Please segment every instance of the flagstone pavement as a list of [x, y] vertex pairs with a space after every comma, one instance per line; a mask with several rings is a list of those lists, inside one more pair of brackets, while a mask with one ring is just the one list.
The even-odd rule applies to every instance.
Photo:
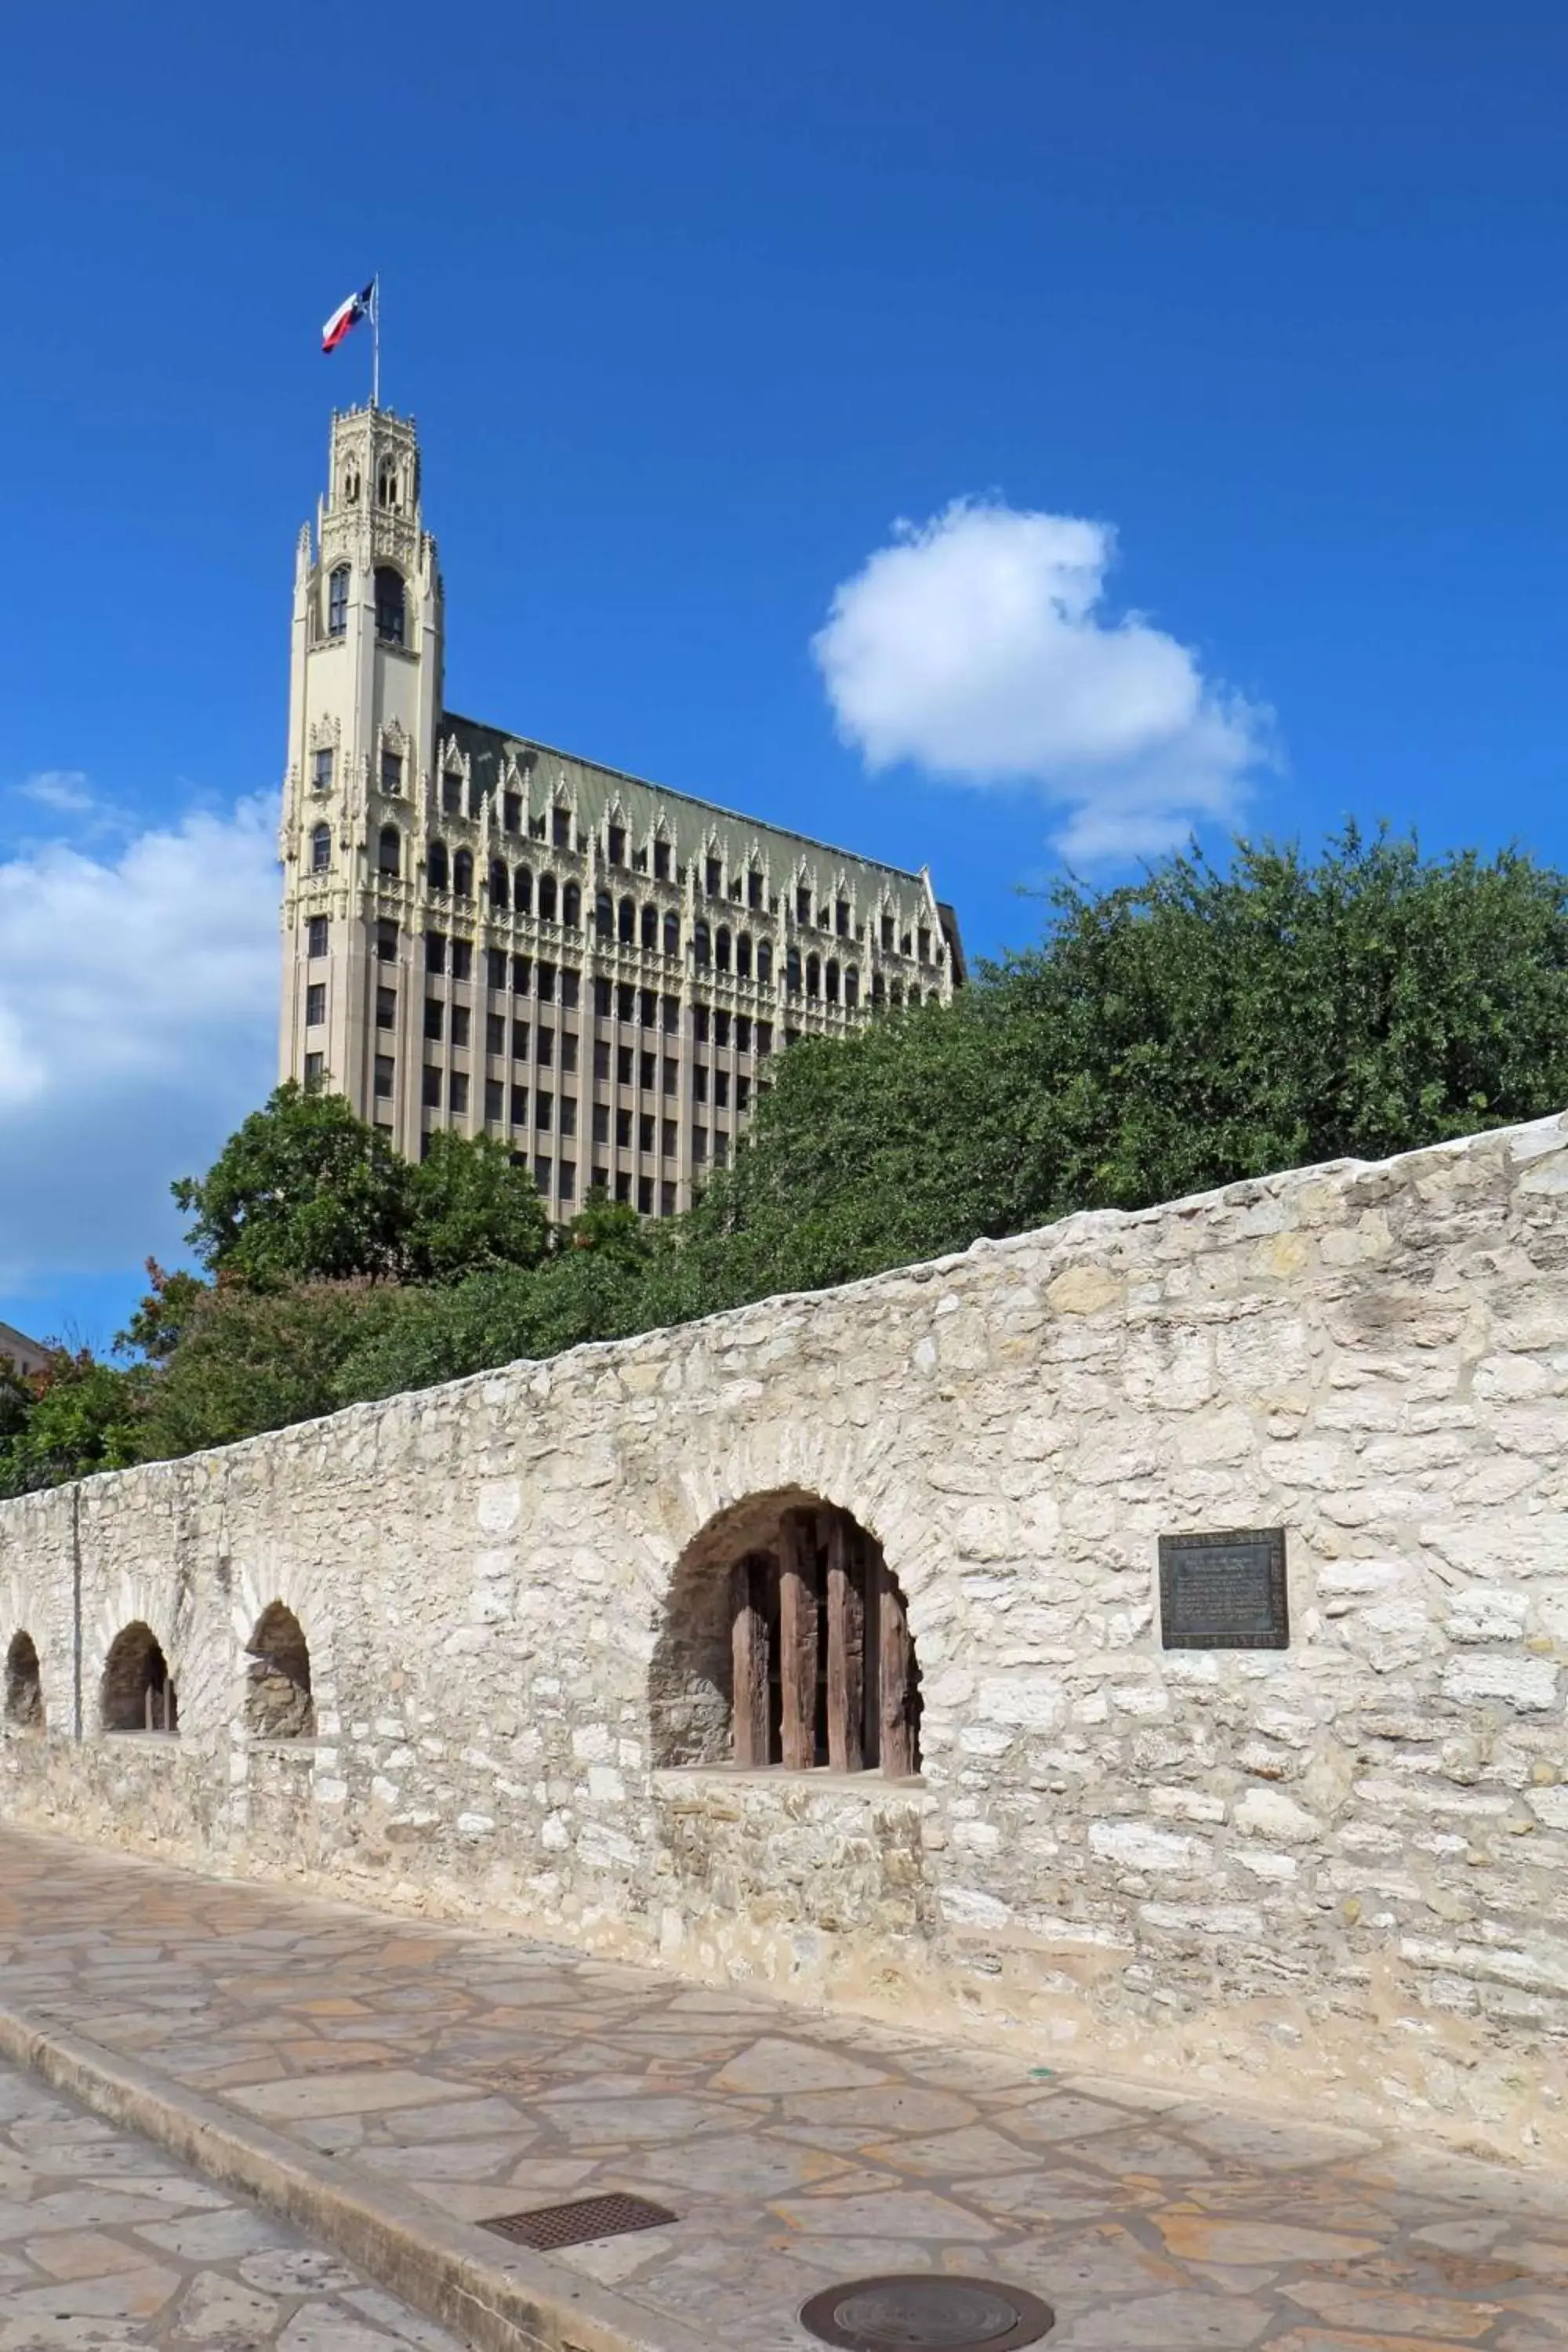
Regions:
[[[384, 1916], [252, 1883], [223, 1881], [0, 1829], [0, 2001], [89, 2038], [466, 2221], [613, 2190], [649, 2197], [678, 2216], [669, 2227], [570, 2250], [552, 2258], [731, 2352], [804, 2352], [799, 2305], [831, 2283], [890, 2271], [954, 2271], [1021, 2284], [1056, 2307], [1051, 2352], [1568, 2352], [1568, 2179], [1493, 2167], [1373, 2135], [1198, 2101], [1183, 2091], [1033, 2068], [1023, 2059], [606, 1964], [524, 1939]], [[0, 2208], [6, 2253], [18, 2236]]]

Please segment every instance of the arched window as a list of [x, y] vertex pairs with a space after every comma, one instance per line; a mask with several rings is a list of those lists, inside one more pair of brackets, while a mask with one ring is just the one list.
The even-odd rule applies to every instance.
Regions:
[[385, 826], [380, 832], [378, 848], [378, 869], [384, 876], [395, 877], [401, 873], [401, 835], [396, 826]]
[[[903, 1593], [875, 1537], [844, 1510], [796, 1488], [752, 1496], [725, 1511], [697, 1536], [676, 1565], [648, 1675], [653, 1765], [663, 1769], [733, 1763], [743, 1768], [849, 1773], [878, 1769], [893, 1778], [908, 1778], [921, 1769], [921, 1679]], [[781, 1620], [791, 1631], [787, 1648], [781, 1639]]]
[[873, 975], [872, 985], [872, 1003], [874, 1007], [884, 1004], [886, 994], [884, 976], [879, 972]]
[[247, 1644], [247, 1670], [245, 1710], [247, 1729], [254, 1739], [275, 1740], [313, 1737], [315, 1727], [308, 1644], [297, 1618], [280, 1602], [273, 1602], [261, 1615]]
[[657, 950], [658, 945], [659, 927], [658, 909], [649, 902], [642, 907], [640, 918], [640, 943], [645, 950]]
[[735, 968], [738, 978], [751, 979], [752, 967], [752, 942], [749, 934], [741, 933], [736, 940], [735, 952]]
[[46, 1724], [39, 1664], [36, 1647], [29, 1634], [23, 1631], [14, 1636], [7, 1654], [5, 1672], [5, 1718], [11, 1726], [25, 1730], [42, 1730]]
[[463, 898], [470, 898], [473, 893], [473, 857], [466, 848], [459, 848], [455, 854], [453, 860], [453, 887], [455, 895]]
[[858, 968], [851, 966], [847, 969], [844, 977], [844, 991], [846, 1006], [852, 1009], [858, 1005], [859, 996], [859, 976]]
[[820, 959], [814, 953], [807, 958], [805, 967], [805, 993], [808, 999], [816, 999], [820, 994], [821, 974]]
[[791, 944], [786, 952], [785, 982], [787, 992], [792, 995], [799, 995], [801, 992], [801, 959], [798, 948]]
[[614, 940], [616, 919], [614, 902], [608, 891], [601, 889], [596, 893], [595, 917], [595, 934], [601, 940]]
[[510, 907], [510, 877], [504, 861], [498, 859], [492, 862], [489, 869], [489, 894], [493, 908], [505, 912]]
[[346, 632], [351, 576], [351, 566], [342, 563], [332, 570], [329, 578], [328, 614], [328, 631], [331, 637], [342, 637]]
[[693, 941], [693, 961], [698, 967], [705, 969], [709, 967], [711, 958], [710, 929], [706, 921], [699, 919], [694, 928]]
[[331, 859], [331, 838], [330, 826], [323, 823], [313, 827], [310, 838], [310, 868], [312, 872], [322, 873], [330, 870]]
[[361, 496], [362, 483], [358, 462], [351, 459], [345, 468], [343, 478], [343, 494], [346, 504], [357, 504]]
[[532, 911], [533, 880], [531, 869], [526, 866], [520, 866], [516, 868], [513, 879], [513, 906], [516, 913], [527, 915]]
[[541, 873], [539, 880], [537, 902], [539, 918], [542, 920], [554, 922], [557, 911], [557, 886], [555, 878], [551, 873]]
[[444, 891], [448, 887], [448, 864], [446, 845], [438, 840], [428, 843], [426, 867], [428, 886], [433, 889]]
[[763, 940], [758, 943], [756, 954], [756, 965], [757, 978], [760, 983], [770, 984], [773, 977], [773, 956], [769, 941]]
[[575, 882], [568, 881], [565, 885], [563, 893], [562, 920], [566, 928], [576, 929], [581, 929], [582, 914], [582, 896], [580, 887]]
[[101, 1728], [106, 1732], [177, 1731], [178, 1724], [176, 1692], [163, 1654], [150, 1628], [139, 1620], [122, 1629], [110, 1648], [101, 1679], [100, 1706]]
[[680, 950], [680, 925], [679, 916], [673, 912], [667, 912], [663, 924], [663, 951], [667, 958], [678, 957]]
[[402, 575], [392, 566], [376, 567], [374, 574], [375, 621], [377, 636], [384, 642], [402, 646], [405, 642], [405, 589]]
[[826, 967], [825, 979], [825, 992], [826, 1002], [831, 1004], [838, 1004], [840, 998], [840, 969], [836, 960], [829, 960]]
[[637, 932], [637, 908], [632, 898], [626, 897], [620, 900], [618, 909], [618, 938], [621, 944], [632, 945], [636, 943]]
[[383, 459], [378, 477], [378, 502], [384, 508], [395, 511], [400, 503], [400, 480], [396, 460], [391, 457]]
[[729, 972], [731, 965], [731, 936], [727, 927], [721, 925], [717, 931], [715, 941], [715, 962], [717, 970], [721, 972]]

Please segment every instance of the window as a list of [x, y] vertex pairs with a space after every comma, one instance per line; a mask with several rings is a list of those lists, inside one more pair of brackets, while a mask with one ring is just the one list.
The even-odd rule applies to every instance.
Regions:
[[622, 1045], [616, 1048], [616, 1075], [617, 1084], [629, 1087], [633, 1082], [634, 1067], [634, 1050], [629, 1045]]
[[610, 1057], [611, 1050], [608, 1041], [596, 1040], [594, 1046], [594, 1074], [596, 1080], [608, 1081], [611, 1068]]
[[307, 953], [310, 958], [317, 959], [326, 956], [329, 947], [329, 919], [324, 916], [314, 916], [309, 919], [307, 929]]
[[452, 978], [466, 982], [471, 977], [472, 961], [472, 942], [461, 940], [453, 940], [451, 943], [450, 968]]
[[441, 1070], [435, 1066], [426, 1065], [422, 1076], [422, 1100], [425, 1108], [438, 1108], [441, 1101]]
[[536, 1183], [541, 1192], [547, 1193], [550, 1190], [552, 1174], [552, 1163], [548, 1157], [537, 1156], [533, 1162], [533, 1171]]
[[591, 1181], [593, 1189], [602, 1193], [607, 1192], [608, 1184], [608, 1171], [599, 1166], [593, 1169]]
[[616, 1141], [618, 1148], [629, 1149], [632, 1141], [632, 1114], [629, 1108], [618, 1108], [616, 1113]]
[[304, 1083], [306, 1091], [317, 1091], [323, 1086], [325, 1075], [324, 1055], [319, 1052], [306, 1054], [304, 1064]]
[[721, 860], [710, 855], [705, 861], [705, 888], [707, 897], [710, 898], [718, 897], [721, 889]]
[[595, 980], [595, 1012], [597, 1017], [606, 1019], [612, 1016], [614, 1001], [612, 984], [607, 978], [599, 977]]
[[468, 1095], [468, 1078], [467, 1074], [454, 1070], [449, 1076], [449, 1108], [455, 1115], [467, 1113]]
[[571, 816], [569, 808], [558, 805], [552, 810], [552, 840], [554, 846], [568, 849], [571, 845]]
[[638, 1084], [641, 1090], [651, 1090], [656, 1082], [658, 1058], [653, 1052], [645, 1051], [640, 1054], [638, 1067]]
[[651, 1215], [653, 1212], [654, 1192], [653, 1179], [647, 1176], [638, 1178], [637, 1190], [637, 1208], [640, 1214]]
[[708, 1085], [709, 1074], [706, 1066], [699, 1064], [693, 1067], [693, 1100], [698, 1103], [706, 1103], [708, 1099]]
[[424, 1035], [426, 1040], [438, 1041], [443, 1037], [445, 1009], [443, 1002], [436, 998], [427, 998], [425, 1004], [424, 1024]]
[[313, 827], [310, 838], [310, 871], [321, 874], [331, 869], [331, 839], [330, 827], [323, 823]]
[[453, 815], [460, 814], [462, 796], [462, 778], [459, 772], [449, 770], [443, 772], [441, 782], [443, 813]]
[[731, 936], [727, 927], [721, 927], [717, 933], [715, 942], [715, 963], [719, 971], [727, 972], [731, 970]]
[[807, 886], [800, 885], [796, 891], [796, 920], [803, 925], [810, 922], [812, 903], [811, 891]]
[[526, 915], [531, 913], [532, 908], [533, 879], [531, 869], [525, 865], [517, 866], [513, 878], [512, 903], [517, 913]]
[[747, 906], [753, 910], [760, 910], [763, 905], [763, 876], [760, 869], [753, 867], [747, 876]]
[[324, 982], [309, 985], [306, 993], [306, 1026], [312, 1027], [323, 1025], [326, 1016], [326, 989]]
[[742, 932], [737, 939], [735, 952], [735, 969], [738, 977], [748, 980], [752, 977], [752, 943], [750, 934]]
[[382, 875], [395, 877], [401, 873], [401, 835], [395, 826], [388, 826], [381, 830], [378, 846], [378, 866]]
[[693, 1008], [693, 1036], [697, 1043], [708, 1043], [710, 1033], [710, 1014], [708, 1006], [699, 1004]]
[[770, 1055], [773, 1049], [773, 1027], [771, 1023], [759, 1021], [756, 1027], [756, 1053], [759, 1059]]
[[656, 878], [668, 880], [670, 872], [670, 848], [668, 840], [658, 839], [654, 844], [653, 873]]
[[530, 992], [531, 966], [531, 959], [526, 956], [514, 955], [511, 960], [511, 987], [515, 994], [525, 995]]
[[426, 968], [427, 972], [441, 973], [446, 970], [446, 953], [447, 942], [445, 935], [428, 931], [426, 935]]
[[678, 957], [680, 950], [680, 925], [679, 916], [671, 910], [665, 915], [663, 922], [663, 952], [668, 957]]
[[376, 955], [379, 961], [395, 961], [398, 949], [398, 930], [396, 923], [389, 919], [378, 919], [376, 926]]
[[900, 951], [904, 957], [909, 957], [912, 951], [912, 937], [910, 932], [901, 933], [900, 943]]
[[542, 961], [538, 964], [536, 977], [536, 996], [540, 1002], [552, 1003], [555, 997], [556, 966]]
[[575, 1009], [580, 1002], [580, 973], [575, 968], [562, 967], [560, 972], [559, 1000], [563, 1008]]
[[661, 1153], [664, 1158], [672, 1158], [676, 1155], [678, 1129], [675, 1119], [666, 1118], [661, 1122]]
[[470, 819], [477, 821], [483, 816], [485, 799], [485, 789], [482, 780], [478, 776], [470, 773], [468, 783], [468, 814]]
[[521, 1085], [513, 1084], [510, 1088], [510, 1118], [515, 1129], [526, 1125], [528, 1114], [528, 1098], [527, 1088]]
[[521, 827], [521, 796], [513, 792], [503, 795], [503, 828], [509, 835], [520, 834]]
[[787, 992], [797, 996], [801, 991], [802, 972], [801, 959], [798, 948], [792, 945], [787, 950], [786, 959], [785, 982]]
[[486, 1015], [486, 1053], [490, 1056], [503, 1055], [506, 1050], [507, 1026], [505, 1015], [492, 1011]]
[[446, 891], [449, 886], [447, 853], [445, 845], [437, 840], [428, 844], [426, 864], [428, 886], [434, 890]]
[[693, 940], [693, 961], [699, 969], [707, 969], [711, 961], [711, 950], [710, 929], [706, 922], [700, 919], [694, 927]]
[[721, 1069], [716, 1069], [713, 1074], [713, 1100], [716, 1108], [729, 1108], [730, 1077], [728, 1073]]
[[561, 919], [564, 928], [580, 930], [582, 923], [582, 895], [580, 887], [575, 882], [568, 881], [563, 889]]
[[503, 992], [507, 986], [508, 970], [508, 959], [504, 950], [490, 948], [487, 952], [487, 976], [489, 987], [493, 991]]
[[525, 1061], [529, 1058], [530, 1038], [530, 1025], [528, 1021], [514, 1019], [511, 1024], [511, 1054], [515, 1060]]
[[374, 1062], [374, 1094], [377, 1098], [387, 1099], [393, 1096], [395, 1077], [395, 1059], [388, 1055], [375, 1055]]
[[737, 1052], [742, 1055], [749, 1055], [752, 1045], [752, 1022], [748, 1016], [738, 1016], [735, 1024], [735, 1043]]
[[613, 866], [621, 866], [625, 862], [626, 835], [623, 826], [612, 823], [607, 828], [606, 840], [608, 863]]
[[534, 1100], [534, 1122], [536, 1129], [542, 1130], [551, 1128], [553, 1113], [553, 1094], [548, 1091], [536, 1091]]
[[922, 927], [918, 931], [917, 938], [919, 960], [923, 963], [931, 961], [931, 935], [929, 929]]
[[676, 1188], [674, 1182], [667, 1180], [662, 1182], [660, 1188], [660, 1213], [665, 1216], [673, 1216], [676, 1213]]
[[679, 1064], [673, 1057], [665, 1057], [662, 1067], [662, 1092], [667, 1097], [672, 1097], [678, 1092], [679, 1074]]
[[638, 1122], [638, 1150], [643, 1153], [651, 1153], [655, 1148], [656, 1137], [656, 1120], [652, 1114], [641, 1114]]
[[631, 1179], [629, 1171], [617, 1172], [616, 1181], [615, 1196], [617, 1202], [629, 1205], [631, 1194]]
[[842, 938], [849, 936], [850, 921], [850, 908], [848, 902], [839, 899], [835, 906], [835, 925], [837, 935]]
[[396, 992], [395, 989], [380, 985], [376, 990], [375, 1003], [375, 1025], [381, 1029], [392, 1029], [395, 1024], [396, 1003]]
[[727, 1011], [720, 1010], [715, 1012], [713, 1018], [714, 1043], [721, 1048], [728, 1047], [731, 1041], [731, 1017]]
[[608, 941], [615, 937], [615, 913], [614, 903], [608, 891], [599, 890], [595, 897], [595, 925], [596, 937]]
[[485, 1117], [487, 1124], [500, 1124], [504, 1117], [505, 1087], [500, 1079], [486, 1079], [485, 1084]]
[[452, 878], [454, 894], [466, 899], [473, 896], [473, 859], [470, 852], [465, 848], [458, 848], [453, 859]]
[[536, 1032], [537, 1058], [539, 1066], [542, 1068], [553, 1066], [554, 1030], [541, 1024]]
[[381, 791], [386, 796], [400, 796], [403, 789], [404, 760], [402, 752], [395, 749], [384, 748], [381, 756]]
[[692, 1158], [694, 1162], [701, 1164], [706, 1162], [708, 1155], [708, 1131], [705, 1126], [694, 1126], [692, 1129]]
[[618, 908], [618, 937], [620, 943], [629, 945], [636, 944], [637, 910], [634, 901], [629, 897], [621, 898]]
[[815, 953], [806, 960], [805, 973], [805, 992], [808, 998], [816, 999], [819, 996], [821, 986], [821, 967], [819, 959]]
[[640, 944], [645, 950], [657, 951], [659, 942], [659, 919], [658, 908], [650, 902], [642, 906], [639, 921]]
[[666, 1034], [674, 1034], [679, 1033], [680, 1006], [679, 998], [667, 995], [662, 998], [662, 1028]]
[[826, 968], [825, 980], [826, 997], [829, 1003], [836, 1004], [839, 1002], [840, 991], [840, 971], [837, 961], [830, 959]]
[[895, 938], [895, 920], [891, 913], [884, 912], [880, 919], [880, 943], [883, 950], [890, 952], [894, 949]]
[[657, 1025], [658, 1001], [657, 992], [644, 988], [640, 992], [640, 1023], [643, 1027], [650, 1029]]
[[715, 1166], [721, 1168], [728, 1164], [728, 1136], [726, 1131], [715, 1129], [713, 1138], [713, 1159]]
[[557, 911], [557, 887], [554, 876], [545, 872], [539, 878], [537, 899], [537, 911], [541, 920], [554, 922]]
[[377, 566], [374, 575], [374, 593], [376, 635], [383, 642], [400, 646], [405, 643], [405, 590], [402, 575], [392, 566]]
[[334, 757], [333, 750], [330, 747], [317, 750], [312, 756], [312, 785], [318, 793], [328, 793], [332, 785]]
[[617, 1018], [624, 1023], [630, 1023], [635, 1019], [637, 991], [631, 983], [622, 982], [616, 986], [616, 1007]]
[[610, 1113], [608, 1105], [595, 1103], [592, 1108], [592, 1139], [596, 1143], [607, 1143], [609, 1137], [609, 1124]]
[[574, 1097], [563, 1095], [560, 1103], [558, 1130], [563, 1138], [574, 1138], [577, 1130], [577, 1103]]
[[560, 1066], [563, 1074], [574, 1073], [578, 1066], [578, 1039], [574, 1033], [563, 1031], [560, 1039]]
[[858, 968], [851, 966], [845, 971], [844, 982], [845, 1001], [847, 1007], [853, 1008], [858, 1007], [859, 996], [859, 976]]
[[468, 1045], [470, 1016], [468, 1008], [459, 1005], [454, 1005], [451, 1009], [450, 1035], [453, 1047], [465, 1048]]
[[503, 860], [492, 860], [489, 872], [488, 893], [493, 908], [501, 914], [509, 910], [510, 896], [509, 872]]
[[758, 944], [757, 956], [757, 979], [761, 984], [771, 984], [773, 973], [773, 957], [771, 946], [766, 940]]
[[735, 1081], [735, 1105], [737, 1112], [743, 1114], [750, 1106], [752, 1081], [748, 1076], [738, 1075]]
[[340, 637], [346, 634], [351, 575], [351, 568], [345, 564], [334, 567], [329, 577], [328, 609], [328, 633], [331, 637]]
[[576, 1166], [574, 1160], [563, 1160], [559, 1162], [558, 1178], [558, 1192], [562, 1201], [569, 1201], [575, 1195]]

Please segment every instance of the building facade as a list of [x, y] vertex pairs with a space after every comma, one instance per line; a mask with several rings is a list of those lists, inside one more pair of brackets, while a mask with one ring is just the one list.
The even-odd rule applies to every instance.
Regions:
[[567, 1215], [595, 1185], [651, 1216], [685, 1209], [707, 1171], [726, 1163], [776, 1052], [803, 1034], [843, 1035], [881, 1010], [949, 998], [963, 973], [957, 924], [923, 870], [917, 875], [859, 857], [451, 713], [443, 701], [444, 594], [434, 541], [424, 528], [415, 425], [376, 407], [333, 415], [328, 491], [298, 541], [281, 856], [284, 871], [280, 1076], [341, 1091], [410, 1159], [439, 1128], [496, 1137], [532, 1170], [553, 1211]]

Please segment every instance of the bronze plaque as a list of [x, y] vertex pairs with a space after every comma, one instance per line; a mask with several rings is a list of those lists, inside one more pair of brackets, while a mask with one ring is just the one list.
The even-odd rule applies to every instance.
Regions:
[[1167, 1649], [1285, 1649], [1289, 1642], [1284, 1529], [1269, 1528], [1161, 1537], [1159, 1553], [1163, 1646]]

